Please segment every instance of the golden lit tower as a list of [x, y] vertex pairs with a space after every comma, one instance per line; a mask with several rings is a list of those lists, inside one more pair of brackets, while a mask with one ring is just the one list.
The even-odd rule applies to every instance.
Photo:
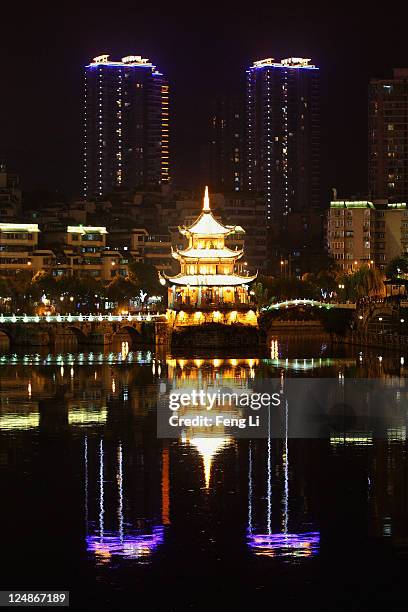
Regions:
[[[251, 296], [248, 285], [256, 278], [257, 274], [250, 276], [238, 262], [243, 257], [243, 250], [233, 250], [227, 247], [225, 243], [226, 237], [234, 233], [243, 234], [244, 230], [239, 226], [222, 225], [211, 213], [208, 190], [206, 186], [202, 212], [193, 224], [187, 227], [183, 226], [178, 229], [188, 240], [188, 247], [182, 250], [178, 249], [172, 251], [173, 257], [180, 262], [181, 272], [175, 276], [161, 275], [162, 282], [168, 281], [169, 285], [168, 299], [169, 309], [176, 311], [192, 310], [201, 311], [213, 311], [219, 315], [221, 310], [243, 311], [251, 309]], [[216, 321], [217, 316], [211, 320]]]

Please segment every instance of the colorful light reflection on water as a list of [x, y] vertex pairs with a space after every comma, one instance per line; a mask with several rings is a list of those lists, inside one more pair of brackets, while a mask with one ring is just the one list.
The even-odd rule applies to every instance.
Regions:
[[319, 531], [293, 534], [289, 533], [259, 534], [248, 534], [247, 539], [248, 546], [253, 550], [256, 555], [275, 556], [306, 557], [315, 555], [319, 552], [320, 536]]
[[116, 532], [105, 532], [102, 537], [98, 533], [86, 536], [86, 541], [87, 551], [95, 555], [97, 562], [104, 564], [110, 562], [115, 555], [125, 559], [144, 560], [150, 556], [164, 541], [164, 527], [160, 525], [154, 525], [151, 530], [151, 533], [132, 533], [120, 535]]

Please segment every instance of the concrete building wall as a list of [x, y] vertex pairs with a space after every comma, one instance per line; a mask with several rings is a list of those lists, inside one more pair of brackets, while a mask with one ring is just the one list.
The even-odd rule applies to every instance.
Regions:
[[404, 253], [408, 253], [408, 208], [406, 203], [397, 203], [361, 201], [336, 201], [331, 202], [327, 218], [326, 238], [329, 252], [344, 271], [353, 272], [362, 265], [374, 265], [381, 269], [385, 268], [392, 259]]

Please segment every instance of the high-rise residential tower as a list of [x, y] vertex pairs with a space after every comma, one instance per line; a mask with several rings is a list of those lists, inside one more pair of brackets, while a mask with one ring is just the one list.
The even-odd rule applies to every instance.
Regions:
[[369, 86], [369, 191], [371, 199], [380, 198], [400, 199], [408, 197], [408, 68], [403, 69], [394, 69], [392, 79], [372, 79]]
[[245, 108], [243, 99], [230, 96], [223, 96], [214, 100], [210, 122], [209, 165], [209, 183], [212, 191], [229, 192], [237, 192], [243, 189], [244, 148]]
[[169, 181], [169, 85], [164, 77], [150, 61], [139, 56], [127, 56], [118, 61], [110, 61], [108, 54], [95, 57], [85, 69], [84, 118], [84, 175], [83, 180], [85, 197], [100, 197], [117, 187], [154, 189]]
[[320, 146], [319, 69], [307, 59], [299, 58], [291, 58], [276, 62], [272, 57], [254, 63], [247, 71], [246, 179], [246, 189], [251, 192], [263, 193], [265, 198], [267, 222], [279, 219], [291, 212], [307, 211], [320, 206]]

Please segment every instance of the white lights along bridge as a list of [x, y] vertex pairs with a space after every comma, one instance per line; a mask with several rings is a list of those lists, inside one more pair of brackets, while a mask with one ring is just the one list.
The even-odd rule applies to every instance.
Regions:
[[5, 316], [1, 313], [0, 318], [0, 324], [11, 323], [67, 323], [104, 322], [125, 322], [123, 321], [135, 322], [165, 320], [165, 315], [156, 314], [118, 315], [104, 315], [100, 314], [92, 315], [93, 314], [85, 315], [59, 315], [61, 314], [43, 316], [35, 315], [31, 316], [25, 315], [9, 315]]
[[294, 299], [280, 302], [264, 307], [261, 310], [264, 312], [279, 309], [285, 308], [303, 306], [301, 305], [328, 309], [333, 308], [352, 309], [356, 309], [356, 303], [333, 303], [321, 302], [316, 300], [308, 299]]

